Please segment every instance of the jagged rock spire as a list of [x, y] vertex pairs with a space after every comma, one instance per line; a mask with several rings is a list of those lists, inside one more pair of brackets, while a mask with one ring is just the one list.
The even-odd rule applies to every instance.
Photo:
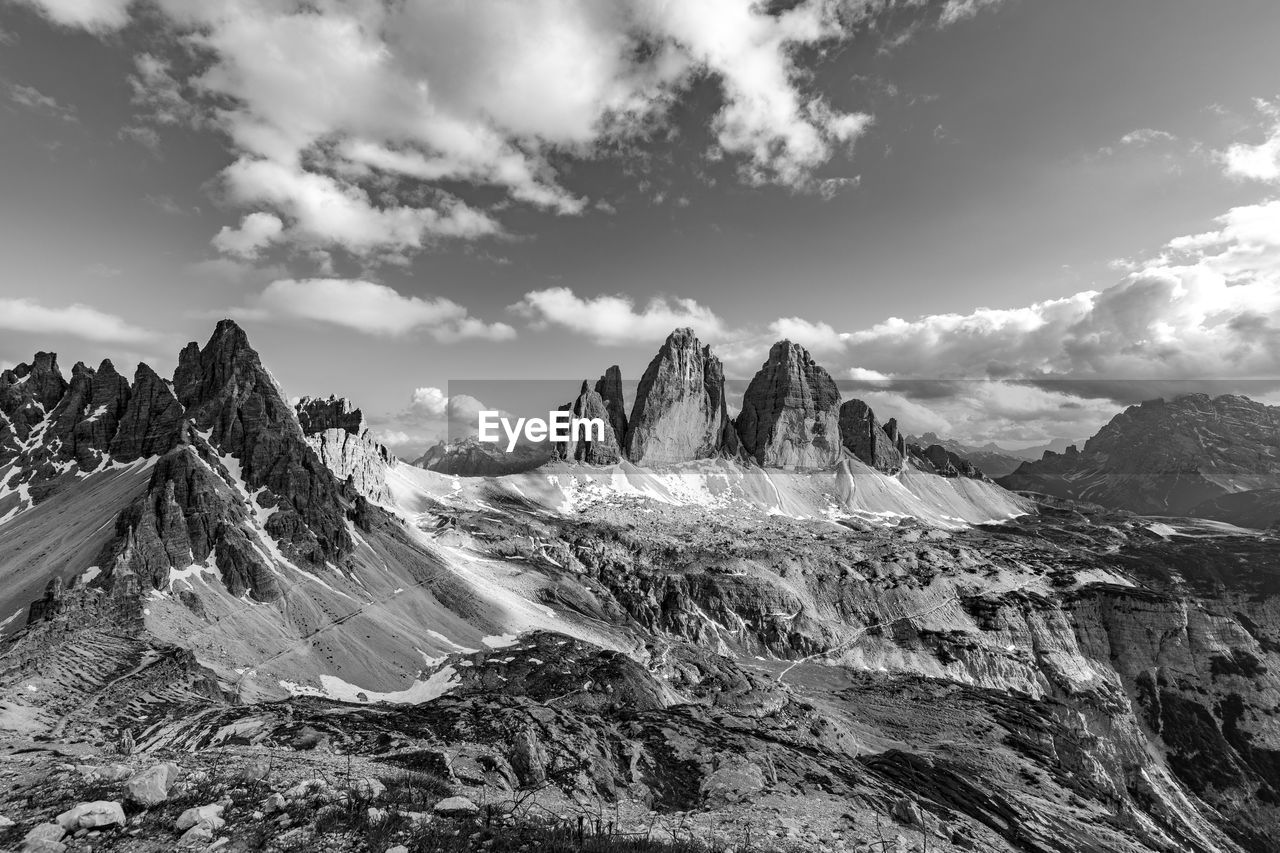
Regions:
[[724, 427], [727, 422], [722, 365], [709, 348], [700, 343], [691, 328], [681, 328], [671, 333], [647, 368], [639, 383], [635, 403], [627, 425], [626, 450], [630, 459], [637, 464], [659, 464], [680, 462], [715, 456], [724, 448]]
[[767, 360], [748, 386], [744, 396], [742, 411], [737, 420], [737, 431], [744, 451], [763, 466], [817, 468], [833, 465], [839, 460], [841, 452], [839, 417], [840, 395], [835, 383], [826, 370], [819, 366], [803, 346], [784, 340], [772, 346]]

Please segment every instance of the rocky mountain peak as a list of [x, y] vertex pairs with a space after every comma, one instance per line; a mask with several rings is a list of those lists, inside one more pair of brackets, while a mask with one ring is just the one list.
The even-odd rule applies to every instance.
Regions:
[[1239, 395], [1212, 396], [1194, 392], [1169, 399], [1154, 399], [1130, 406], [1109, 421], [1075, 453], [1046, 453], [1042, 460], [1026, 462], [999, 482], [1008, 488], [1045, 493], [1143, 513], [1185, 514], [1197, 505], [1232, 493], [1280, 487], [1280, 410]]
[[584, 379], [578, 397], [568, 406], [575, 419], [593, 419], [598, 418], [604, 422], [604, 435], [602, 440], [594, 441], [586, 439], [557, 443], [555, 452], [559, 458], [597, 465], [606, 465], [618, 463], [622, 457], [620, 446], [612, 425], [607, 405], [601, 395]]
[[763, 466], [815, 468], [833, 465], [840, 459], [841, 439], [839, 420], [840, 395], [834, 381], [803, 346], [783, 339], [772, 346], [767, 359], [750, 383], [744, 395], [742, 411], [737, 420], [737, 432], [744, 450]]
[[719, 360], [697, 338], [692, 329], [682, 328], [672, 332], [648, 366], [639, 383], [635, 403], [627, 423], [626, 446], [628, 457], [637, 464], [666, 464], [715, 456], [723, 448], [727, 413], [725, 408], [723, 368]]
[[[863, 400], [853, 399], [843, 403], [839, 411], [839, 430], [842, 444], [861, 461], [868, 465], [886, 473], [894, 473], [902, 469], [904, 455], [898, 448], [898, 444], [876, 417], [872, 409]], [[897, 426], [895, 420], [894, 425], [895, 434]]]
[[620, 445], [625, 441], [628, 424], [623, 393], [621, 372], [619, 366], [615, 365], [608, 368], [596, 383], [595, 390], [600, 396], [608, 411], [608, 420]]
[[299, 556], [316, 562], [331, 559], [349, 551], [352, 546], [337, 481], [305, 439], [298, 416], [248, 340], [243, 330], [231, 320], [222, 320], [203, 349], [189, 343], [182, 352], [174, 378], [174, 391], [187, 416], [220, 452], [238, 459], [241, 475], [249, 488], [267, 487], [279, 504], [268, 522], [268, 532], [288, 543]]
[[312, 435], [330, 429], [341, 429], [353, 435], [360, 435], [365, 429], [364, 417], [360, 409], [350, 407], [349, 401], [345, 398], [330, 396], [326, 398], [302, 397], [295, 408], [301, 426], [305, 435]]

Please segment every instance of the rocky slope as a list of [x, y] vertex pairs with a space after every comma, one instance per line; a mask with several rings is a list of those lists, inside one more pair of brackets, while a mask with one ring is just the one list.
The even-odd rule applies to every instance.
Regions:
[[[0, 845], [19, 846], [28, 837], [78, 850], [161, 850], [184, 842], [235, 849], [431, 849], [506, 850], [493, 828], [518, 818], [525, 843], [566, 815], [642, 836], [660, 831], [733, 849], [844, 850], [1266, 853], [1280, 829], [1280, 589], [1274, 574], [1280, 539], [1208, 522], [1145, 519], [1061, 501], [1034, 504], [967, 470], [944, 446], [916, 447], [864, 406], [815, 405], [814, 372], [780, 352], [772, 383], [783, 409], [762, 422], [795, 425], [787, 411], [835, 414], [840, 457], [832, 467], [788, 470], [730, 459], [722, 426], [715, 456], [654, 467], [552, 463], [520, 474], [464, 480], [386, 458], [362, 479], [341, 471], [362, 454], [358, 418], [339, 400], [289, 404], [238, 326], [223, 322], [205, 346], [188, 346], [171, 387], [141, 367], [126, 395], [106, 367], [62, 380], [50, 355], [5, 375], [5, 514], [0, 526], [0, 800]], [[670, 402], [704, 438], [724, 398], [704, 347], [677, 334], [645, 397]], [[579, 399], [608, 415], [614, 395], [586, 389]], [[699, 401], [666, 383], [680, 364]], [[437, 805], [457, 795], [486, 810]], [[641, 428], [666, 422], [646, 406]], [[330, 433], [344, 445], [326, 460]]]
[[1041, 461], [1027, 463], [999, 481], [1009, 488], [1095, 502], [1107, 506], [1144, 513], [1182, 515], [1201, 502], [1236, 492], [1280, 486], [1280, 410], [1239, 396], [1191, 394], [1168, 401], [1154, 400], [1130, 407], [1107, 424], [1077, 452], [1073, 448], [1062, 454], [1046, 452]]
[[391, 499], [386, 483], [388, 469], [397, 463], [390, 451], [375, 440], [365, 426], [360, 409], [350, 409], [347, 399], [330, 397], [324, 401], [305, 397], [294, 407], [306, 439], [321, 461], [338, 479], [356, 493], [376, 503], [387, 504]]

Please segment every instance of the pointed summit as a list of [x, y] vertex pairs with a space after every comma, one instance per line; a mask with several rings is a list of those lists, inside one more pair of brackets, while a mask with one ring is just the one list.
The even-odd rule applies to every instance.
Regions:
[[191, 342], [182, 351], [174, 378], [174, 391], [187, 416], [220, 452], [238, 459], [242, 478], [251, 489], [267, 487], [279, 504], [268, 522], [268, 531], [289, 543], [304, 558], [319, 562], [348, 552], [352, 545], [336, 480], [306, 441], [297, 414], [250, 344], [244, 331], [232, 320], [221, 320], [204, 349]]
[[665, 464], [712, 457], [720, 452], [724, 443], [724, 427], [727, 420], [724, 395], [723, 367], [710, 349], [699, 342], [692, 329], [682, 328], [672, 332], [649, 365], [640, 381], [634, 406], [627, 425], [626, 453], [635, 464]]
[[820, 468], [835, 464], [842, 454], [839, 421], [840, 395], [832, 377], [818, 365], [803, 346], [783, 339], [772, 346], [767, 360], [748, 386], [744, 395], [742, 411], [737, 420], [737, 430], [744, 450], [762, 466], [781, 467]]

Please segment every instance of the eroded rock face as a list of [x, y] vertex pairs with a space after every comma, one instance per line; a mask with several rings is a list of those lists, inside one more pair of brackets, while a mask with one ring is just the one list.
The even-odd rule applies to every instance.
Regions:
[[863, 401], [855, 399], [844, 402], [839, 411], [839, 427], [842, 444], [860, 460], [866, 464], [886, 473], [897, 473], [903, 466], [903, 455], [869, 406]]
[[999, 482], [1007, 488], [1083, 500], [1135, 512], [1176, 515], [1184, 514], [1200, 503], [1234, 492], [1280, 487], [1280, 407], [1268, 406], [1241, 396], [1192, 394], [1170, 400], [1156, 399], [1132, 406], [1112, 419], [1077, 453], [1046, 453], [1040, 461], [1026, 463]]
[[780, 341], [771, 348], [768, 359], [750, 383], [744, 395], [743, 408], [737, 420], [737, 430], [744, 452], [762, 466], [793, 468], [819, 468], [833, 465], [839, 460], [841, 451], [840, 415], [840, 394], [829, 374], [814, 361], [806, 349], [789, 341]]
[[121, 416], [117, 432], [109, 448], [113, 458], [124, 461], [166, 453], [176, 444], [179, 435], [183, 416], [183, 408], [168, 385], [147, 364], [140, 364], [135, 372], [134, 383], [128, 403]]
[[57, 406], [68, 386], [58, 367], [56, 353], [36, 352], [32, 363], [22, 363], [0, 374], [0, 462], [6, 461], [16, 455], [22, 443], [29, 438], [33, 429]]
[[612, 428], [616, 440], [621, 450], [626, 437], [628, 425], [620, 369], [617, 365], [608, 368], [596, 383], [595, 392], [599, 394], [608, 411], [608, 420]]
[[728, 421], [724, 398], [723, 368], [718, 358], [699, 342], [690, 328], [675, 330], [667, 339], [646, 370], [638, 386], [636, 399], [628, 424], [626, 447], [628, 458], [638, 465], [667, 464], [712, 457], [718, 454], [724, 446], [724, 429]]
[[274, 511], [266, 522], [266, 530], [297, 556], [316, 563], [334, 560], [351, 551], [352, 545], [337, 481], [308, 444], [295, 412], [238, 325], [223, 319], [204, 348], [192, 343], [182, 350], [174, 379], [175, 394], [186, 409], [186, 415], [221, 453], [237, 459], [241, 477], [249, 489], [268, 488], [275, 499]]
[[921, 470], [944, 477], [960, 477], [983, 480], [988, 478], [973, 464], [959, 455], [938, 444], [934, 444], [925, 448], [915, 445], [908, 445], [908, 456]]
[[379, 443], [366, 431], [355, 433], [345, 428], [335, 427], [306, 435], [306, 440], [329, 470], [342, 482], [349, 484], [356, 492], [373, 501], [386, 504], [391, 503], [391, 495], [386, 482], [387, 472], [395, 462], [395, 457], [387, 448]]
[[[594, 465], [606, 465], [615, 464], [621, 460], [621, 452], [611, 421], [609, 409], [599, 393], [589, 388], [588, 383], [584, 380], [578, 397], [568, 407], [575, 419], [600, 419], [604, 425], [603, 439], [595, 441], [585, 437], [556, 444], [556, 452], [560, 459], [584, 462]], [[583, 437], [593, 434], [584, 430]]]
[[347, 398], [331, 396], [327, 398], [303, 397], [296, 406], [297, 417], [304, 433], [310, 435], [333, 429], [343, 430], [356, 436], [365, 431], [363, 414], [359, 408], [352, 409]]

